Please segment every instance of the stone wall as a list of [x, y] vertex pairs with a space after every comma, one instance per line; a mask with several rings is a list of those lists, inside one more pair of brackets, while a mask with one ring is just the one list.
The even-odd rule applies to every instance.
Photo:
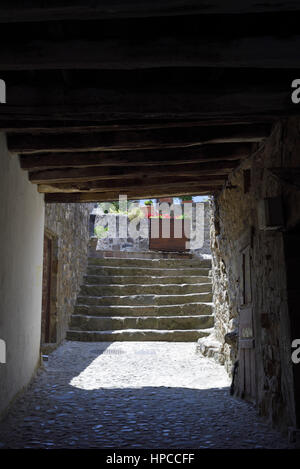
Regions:
[[[223, 224], [219, 214], [219, 201], [216, 199], [211, 201], [211, 212], [210, 228], [211, 242], [212, 264], [213, 290], [213, 298], [215, 318], [214, 336], [210, 338], [209, 344], [213, 343], [213, 339], [215, 339], [215, 357], [220, 363], [224, 365], [229, 375], [232, 376], [233, 365], [237, 358], [238, 309], [236, 298], [236, 292], [231, 291], [235, 281], [233, 276], [231, 282], [229, 280], [234, 264], [232, 261], [232, 245], [227, 244], [227, 237], [223, 238], [221, 232], [221, 225], [223, 230]], [[232, 340], [230, 345], [224, 341], [227, 334], [232, 336]], [[206, 343], [206, 341], [201, 342]]]
[[[109, 225], [115, 228], [116, 232], [116, 236], [110, 236], [109, 231], [104, 238], [98, 238], [97, 250], [116, 251], [125, 251], [132, 252], [147, 251], [149, 248], [149, 219], [143, 219], [138, 223], [137, 228], [141, 235], [137, 237], [132, 237], [128, 231], [128, 217], [125, 215], [120, 215], [111, 214], [107, 215], [98, 215], [95, 220], [95, 227], [101, 225], [103, 221], [109, 219]], [[117, 236], [117, 234], [122, 234], [122, 227], [127, 227], [126, 230], [129, 236]]]
[[[211, 204], [209, 201], [201, 203], [203, 205], [204, 225], [201, 218], [197, 219], [196, 217], [193, 217], [193, 232], [197, 233], [195, 239], [190, 242], [190, 249], [195, 255], [200, 256], [207, 255], [211, 256], [210, 230], [211, 216]], [[203, 238], [199, 236], [200, 230], [203, 234]], [[193, 207], [195, 208], [196, 204], [194, 202]]]
[[[251, 240], [251, 271], [252, 301], [255, 337], [256, 369], [256, 402], [260, 413], [268, 417], [273, 424], [284, 428], [295, 423], [290, 326], [287, 298], [286, 267], [284, 249], [284, 233], [300, 223], [300, 193], [294, 182], [290, 180], [292, 172], [282, 172], [280, 177], [274, 175], [273, 169], [299, 167], [300, 140], [299, 123], [298, 119], [290, 119], [279, 123], [275, 126], [271, 135], [260, 147], [255, 148], [255, 153], [238, 168], [230, 177], [227, 186], [212, 203], [211, 243], [212, 249], [213, 293], [215, 309], [215, 337], [220, 343], [221, 359], [229, 372], [238, 354], [236, 336], [239, 323], [238, 301], [241, 290], [241, 264], [240, 241], [247, 233]], [[284, 229], [264, 230], [259, 220], [259, 208], [261, 199], [282, 196], [285, 218]]]
[[87, 264], [87, 259], [89, 236], [89, 216], [92, 208], [91, 204], [77, 204], [46, 204], [45, 213], [45, 231], [53, 238], [55, 250], [56, 264], [55, 312], [56, 318], [56, 342], [60, 343], [64, 338], [77, 296]]

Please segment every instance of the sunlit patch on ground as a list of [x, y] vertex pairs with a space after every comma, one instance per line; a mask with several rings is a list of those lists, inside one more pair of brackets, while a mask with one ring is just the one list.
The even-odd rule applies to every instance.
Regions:
[[136, 388], [151, 386], [181, 387], [195, 389], [221, 388], [229, 386], [230, 382], [223, 367], [207, 359], [195, 354], [195, 344], [191, 343], [126, 342], [118, 342], [109, 345], [106, 349], [102, 344], [94, 349], [96, 357], [81, 373], [70, 380], [72, 386], [84, 389], [115, 388], [125, 387]]

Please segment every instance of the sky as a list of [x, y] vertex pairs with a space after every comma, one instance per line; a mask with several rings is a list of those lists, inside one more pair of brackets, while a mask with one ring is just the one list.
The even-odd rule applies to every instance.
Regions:
[[[207, 196], [194, 196], [192, 197], [194, 202], [201, 202], [205, 200], [207, 200]], [[144, 205], [144, 202], [147, 200], [152, 200], [150, 199], [144, 199], [140, 200], [140, 205]], [[174, 197], [174, 202], [176, 203], [180, 203], [180, 202], [179, 198]], [[151, 199], [154, 200], [156, 199]]]

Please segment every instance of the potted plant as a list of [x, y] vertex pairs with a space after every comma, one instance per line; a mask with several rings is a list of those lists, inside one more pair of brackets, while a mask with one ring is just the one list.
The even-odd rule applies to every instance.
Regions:
[[153, 202], [152, 200], [148, 200], [144, 202], [145, 207], [143, 207], [145, 215], [148, 218], [150, 218], [152, 209]]
[[181, 202], [184, 203], [191, 203], [192, 201], [192, 196], [186, 195], [188, 196], [184, 196], [180, 197]]

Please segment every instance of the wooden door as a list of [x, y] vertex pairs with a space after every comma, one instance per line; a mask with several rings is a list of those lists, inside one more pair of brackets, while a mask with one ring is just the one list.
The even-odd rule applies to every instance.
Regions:
[[255, 402], [256, 394], [255, 349], [255, 337], [253, 319], [252, 294], [251, 289], [251, 249], [249, 244], [241, 250], [240, 258], [241, 266], [241, 275], [239, 317], [239, 374], [238, 393], [241, 397]]
[[43, 267], [43, 279], [42, 302], [42, 319], [41, 342], [44, 343], [50, 343], [50, 332], [51, 310], [51, 291], [52, 257], [52, 239], [46, 235], [44, 237]]

